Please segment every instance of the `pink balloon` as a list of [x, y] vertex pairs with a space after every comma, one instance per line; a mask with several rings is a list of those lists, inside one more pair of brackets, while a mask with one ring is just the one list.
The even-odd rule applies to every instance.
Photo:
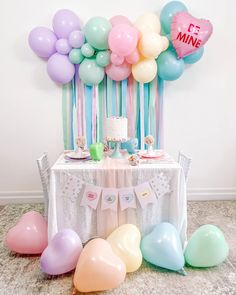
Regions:
[[47, 224], [45, 220], [41, 214], [35, 211], [31, 211], [22, 215], [17, 224], [9, 230], [6, 236], [6, 240], [5, 242], [8, 249], [17, 253], [24, 254], [41, 254], [46, 247], [48, 242], [47, 235]]
[[66, 84], [72, 80], [75, 73], [75, 68], [73, 64], [70, 61], [67, 55], [62, 55], [58, 53], [54, 53], [49, 59], [47, 63], [47, 71], [50, 78], [55, 82], [61, 84]]
[[138, 39], [138, 37], [137, 30], [133, 27], [129, 25], [125, 24], [119, 24], [112, 28], [112, 29], [109, 34], [108, 41], [111, 51], [121, 56], [126, 56], [132, 53], [135, 49], [137, 45]]
[[130, 21], [126, 16], [118, 15], [116, 16], [114, 16], [109, 20], [112, 25], [112, 27], [113, 27], [120, 24], [125, 24], [132, 25]]
[[129, 55], [125, 57], [127, 58], [125, 58], [127, 62], [131, 64], [135, 64], [139, 61], [140, 57], [140, 55], [137, 49], [136, 49]]
[[77, 233], [71, 229], [64, 229], [56, 234], [51, 241], [47, 247], [43, 252], [40, 259], [40, 264], [42, 271], [48, 274], [53, 275], [57, 275], [69, 272], [75, 268], [81, 252], [83, 247], [82, 248], [82, 243]]
[[124, 57], [122, 56], [117, 55], [116, 53], [111, 53], [110, 59], [113, 64], [119, 66], [117, 65], [121, 65], [124, 61]]
[[121, 65], [117, 66], [113, 64], [112, 63], [105, 68], [105, 71], [109, 78], [113, 79], [111, 80], [120, 81], [126, 79], [131, 73], [131, 67], [126, 61]]
[[171, 25], [171, 40], [179, 58], [183, 58], [183, 57], [192, 53], [196, 51], [206, 43], [211, 35], [213, 30], [212, 24], [207, 20], [202, 19], [198, 19], [192, 16], [186, 12], [179, 12], [174, 15]]

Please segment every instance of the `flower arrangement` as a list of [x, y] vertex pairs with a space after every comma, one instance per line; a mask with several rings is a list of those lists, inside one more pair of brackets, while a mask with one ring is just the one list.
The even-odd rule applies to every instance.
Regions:
[[77, 144], [78, 149], [84, 151], [86, 145], [86, 141], [84, 136], [79, 136], [76, 141], [76, 146]]
[[140, 159], [140, 157], [136, 154], [131, 155], [128, 159], [130, 164], [130, 165], [135, 166], [139, 165]]

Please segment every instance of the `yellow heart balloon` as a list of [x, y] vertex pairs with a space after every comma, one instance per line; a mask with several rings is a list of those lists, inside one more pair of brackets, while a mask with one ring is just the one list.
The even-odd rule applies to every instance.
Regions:
[[133, 272], [137, 270], [141, 266], [142, 260], [142, 254], [140, 248], [141, 235], [139, 230], [135, 225], [131, 224], [125, 224], [119, 227], [108, 236], [107, 240], [109, 244], [110, 244], [112, 248], [114, 253], [122, 259], [126, 266], [126, 271], [129, 272]]

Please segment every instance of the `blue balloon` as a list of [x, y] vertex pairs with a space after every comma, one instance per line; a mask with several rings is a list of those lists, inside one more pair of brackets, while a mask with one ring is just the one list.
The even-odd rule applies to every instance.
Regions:
[[186, 11], [187, 11], [187, 8], [182, 2], [178, 1], [171, 1], [164, 6], [161, 12], [160, 17], [161, 25], [164, 30], [166, 34], [169, 34], [171, 29], [171, 24], [174, 13], [175, 15], [177, 12]]
[[156, 225], [152, 232], [147, 235], [142, 239], [141, 244], [141, 251], [145, 260], [157, 266], [175, 271], [182, 271], [183, 275], [185, 273], [183, 269], [185, 262], [181, 243], [180, 238], [176, 229], [172, 224], [165, 222]]
[[173, 49], [169, 49], [163, 52], [158, 56], [157, 60], [158, 70], [158, 76], [164, 80], [171, 81], [178, 79], [183, 73], [184, 69], [184, 62], [182, 59], [178, 59], [176, 53]]
[[190, 54], [183, 58], [184, 62], [187, 64], [191, 64], [195, 63], [200, 60], [203, 55], [204, 51], [204, 47], [200, 47], [202, 48], [197, 49], [194, 53]]

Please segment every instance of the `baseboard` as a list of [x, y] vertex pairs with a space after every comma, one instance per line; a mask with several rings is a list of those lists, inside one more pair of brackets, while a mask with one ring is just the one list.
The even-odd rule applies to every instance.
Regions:
[[233, 188], [229, 188], [225, 187], [227, 188], [191, 188], [187, 190], [188, 201], [189, 200], [203, 201], [218, 200], [236, 200], [236, 188], [232, 187]]
[[[236, 188], [191, 188], [187, 190], [188, 200], [196, 201], [225, 200], [236, 200]], [[29, 203], [43, 203], [43, 195], [42, 191], [6, 191], [5, 193], [3, 190], [0, 194], [0, 205], [12, 204], [14, 203], [18, 204]]]

